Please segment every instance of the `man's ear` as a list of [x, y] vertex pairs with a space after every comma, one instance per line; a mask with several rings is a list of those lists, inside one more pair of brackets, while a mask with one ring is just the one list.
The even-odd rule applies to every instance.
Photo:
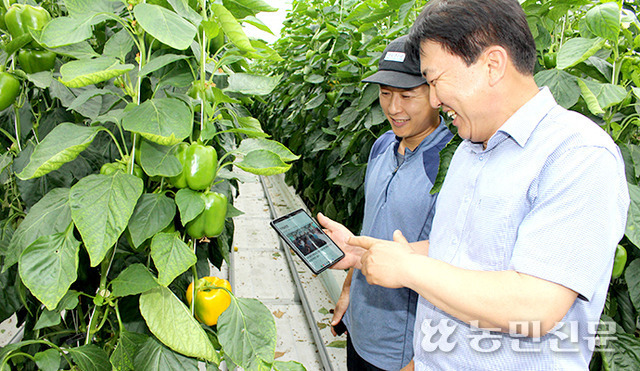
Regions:
[[485, 59], [488, 70], [489, 84], [492, 86], [494, 86], [503, 79], [506, 72], [509, 61], [509, 57], [507, 51], [502, 46], [494, 45], [486, 49], [483, 54], [484, 54]]

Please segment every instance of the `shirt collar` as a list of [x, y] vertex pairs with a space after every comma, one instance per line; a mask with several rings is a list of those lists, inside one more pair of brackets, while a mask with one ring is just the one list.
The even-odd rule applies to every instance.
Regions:
[[[405, 152], [404, 157], [407, 158], [411, 157], [413, 154], [419, 152], [420, 147], [428, 146], [433, 142], [441, 140], [444, 131], [449, 131], [442, 116], [440, 116], [440, 122], [437, 128], [425, 138], [422, 141], [412, 152], [409, 148], [405, 148]], [[402, 138], [397, 136], [396, 137], [396, 143], [394, 147], [395, 152], [397, 153], [398, 147], [400, 142]]]
[[[501, 127], [496, 134], [501, 133], [509, 136], [522, 147], [524, 147], [534, 129], [538, 124], [548, 113], [551, 109], [557, 105], [555, 100], [548, 87], [539, 88], [539, 92], [512, 115]], [[490, 140], [487, 148], [493, 147], [503, 140], [502, 135], [495, 135]]]

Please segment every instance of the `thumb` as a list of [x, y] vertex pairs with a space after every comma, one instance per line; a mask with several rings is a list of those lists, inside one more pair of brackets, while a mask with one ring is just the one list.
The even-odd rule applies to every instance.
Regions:
[[400, 230], [395, 230], [393, 234], [393, 238], [394, 242], [396, 242], [408, 244], [408, 242], [406, 238], [405, 238]]

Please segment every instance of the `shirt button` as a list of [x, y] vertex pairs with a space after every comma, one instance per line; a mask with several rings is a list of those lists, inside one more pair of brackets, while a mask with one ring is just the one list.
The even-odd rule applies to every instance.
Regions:
[[484, 157], [482, 154], [480, 157], [479, 155], [479, 160], [482, 161], [483, 161]]
[[453, 238], [451, 242], [453, 246], [454, 245], [457, 245], [458, 242], [456, 238]]

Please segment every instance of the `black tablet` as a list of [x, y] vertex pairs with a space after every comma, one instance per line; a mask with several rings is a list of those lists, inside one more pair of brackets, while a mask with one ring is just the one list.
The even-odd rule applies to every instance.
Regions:
[[333, 265], [344, 257], [344, 253], [324, 232], [319, 226], [317, 222], [302, 209], [300, 209], [280, 217], [270, 222], [270, 224], [288, 245], [303, 261], [312, 271], [313, 273], [318, 274]]

